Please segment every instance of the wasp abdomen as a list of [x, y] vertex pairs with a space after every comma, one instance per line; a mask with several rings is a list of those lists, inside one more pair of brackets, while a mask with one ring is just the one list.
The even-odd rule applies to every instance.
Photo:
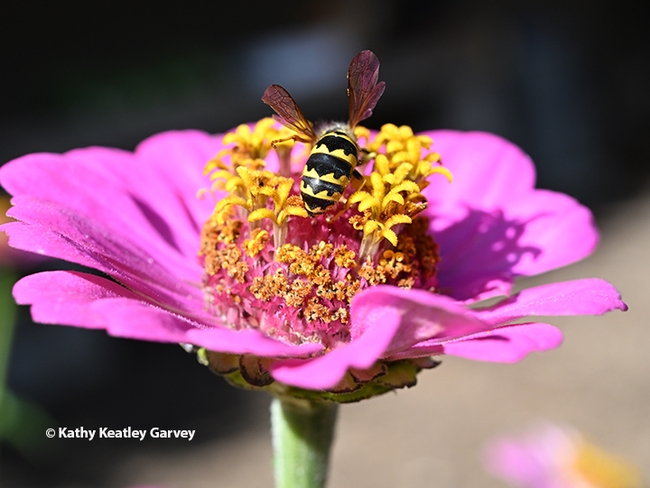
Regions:
[[308, 159], [303, 171], [303, 175], [310, 174], [314, 175], [314, 172], [319, 177], [323, 177], [327, 175], [333, 174], [334, 178], [338, 180], [343, 177], [349, 177], [355, 166], [348, 161], [341, 159], [331, 154], [321, 153], [312, 153]]
[[325, 133], [316, 143], [304, 168], [301, 187], [301, 195], [307, 210], [311, 214], [319, 214], [325, 212], [328, 207], [336, 203], [341, 197], [349, 183], [351, 175], [358, 162], [358, 146], [344, 131], [334, 130]]

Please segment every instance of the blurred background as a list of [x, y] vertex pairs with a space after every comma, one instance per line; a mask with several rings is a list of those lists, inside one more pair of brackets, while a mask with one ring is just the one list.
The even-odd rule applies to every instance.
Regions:
[[[640, 1], [438, 1], [404, 0], [288, 2], [126, 1], [99, 2], [27, 0], [0, 4], [0, 163], [36, 151], [62, 152], [80, 146], [105, 145], [131, 149], [145, 137], [164, 130], [195, 128], [217, 133], [271, 114], [259, 98], [271, 82], [287, 87], [309, 119], [346, 119], [345, 75], [351, 58], [363, 48], [376, 52], [387, 89], [367, 127], [378, 128], [385, 122], [410, 125], [417, 130], [444, 128], [491, 131], [518, 143], [537, 163], [539, 186], [569, 193], [594, 209], [603, 233], [601, 249], [586, 262], [527, 283], [591, 276], [604, 277], [618, 286], [632, 310], [600, 318], [555, 320], [568, 335], [564, 347], [511, 367], [447, 359], [440, 368], [422, 374], [419, 387], [342, 409], [330, 486], [389, 487], [422, 485], [451, 487], [504, 486], [486, 476], [479, 463], [481, 444], [494, 434], [517, 430], [539, 419], [571, 423], [604, 447], [634, 462], [650, 481], [650, 372], [645, 345], [650, 338], [649, 263], [650, 60], [648, 19]], [[168, 487], [271, 486], [271, 468], [266, 396], [233, 390], [177, 346], [113, 339], [100, 332], [31, 324], [26, 309], [14, 310], [8, 297], [11, 283], [21, 274], [62, 266], [9, 252], [1, 247], [0, 376], [7, 380], [0, 428], [0, 481], [11, 487], [114, 487], [153, 482]], [[46, 440], [45, 427], [64, 426], [198, 429], [193, 442]]]

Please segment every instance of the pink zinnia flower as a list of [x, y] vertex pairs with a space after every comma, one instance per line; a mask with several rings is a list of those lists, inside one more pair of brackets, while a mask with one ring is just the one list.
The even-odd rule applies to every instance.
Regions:
[[526, 488], [639, 488], [642, 484], [638, 470], [627, 462], [588, 442], [574, 429], [546, 423], [517, 437], [501, 437], [493, 440], [485, 447], [484, 464], [488, 471], [495, 476], [506, 481], [513, 487]]
[[[376, 155], [364, 187], [326, 215], [308, 216], [299, 197], [298, 182], [309, 151], [301, 144], [271, 146], [287, 130], [265, 118], [255, 126], [242, 126], [226, 136], [190, 131], [161, 133], [142, 142], [133, 152], [97, 147], [74, 150], [64, 154], [31, 154], [10, 162], [0, 169], [0, 183], [13, 195], [12, 222], [2, 226], [14, 247], [74, 262], [102, 272], [104, 276], [77, 271], [49, 271], [25, 277], [13, 288], [17, 302], [30, 305], [36, 322], [104, 329], [113, 336], [186, 344], [200, 348], [200, 359], [235, 384], [276, 391], [325, 390], [330, 399], [348, 402], [414, 383], [417, 371], [438, 364], [429, 358], [452, 355], [483, 361], [516, 362], [532, 352], [558, 347], [563, 336], [557, 328], [525, 317], [595, 314], [626, 308], [612, 284], [594, 278], [542, 285], [511, 295], [513, 280], [568, 265], [592, 253], [598, 235], [590, 211], [567, 195], [536, 189], [533, 163], [518, 147], [496, 136], [478, 132], [433, 131], [415, 136], [408, 127], [385, 126], [378, 134], [356, 127], [360, 143]], [[201, 199], [195, 193], [207, 184], [202, 172], [205, 162], [215, 184]], [[477, 301], [500, 296], [505, 297], [489, 307], [476, 306]]]

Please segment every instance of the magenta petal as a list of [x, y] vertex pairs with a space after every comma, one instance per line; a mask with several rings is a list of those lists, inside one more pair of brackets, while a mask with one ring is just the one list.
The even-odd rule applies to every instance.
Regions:
[[447, 222], [454, 222], [463, 218], [467, 208], [486, 210], [505, 208], [509, 202], [528, 194], [535, 184], [535, 171], [532, 161], [519, 147], [496, 135], [482, 132], [464, 132], [447, 130], [424, 132], [433, 139], [432, 151], [440, 153], [444, 166], [450, 168], [455, 178], [451, 185], [443, 178], [430, 177], [431, 185], [425, 190], [430, 204]]
[[535, 323], [504, 327], [505, 324], [531, 316], [590, 315], [602, 314], [615, 309], [626, 310], [627, 306], [621, 301], [618, 292], [611, 284], [599, 279], [584, 279], [573, 281], [549, 284], [527, 289], [488, 308], [465, 311], [484, 327], [478, 334], [470, 333], [465, 337], [456, 336], [457, 340], [445, 341], [445, 337], [437, 336], [401, 350], [393, 349], [389, 355], [392, 360], [430, 355], [449, 354], [487, 361], [508, 362], [518, 361], [531, 351], [540, 351], [557, 347], [561, 342], [561, 332], [550, 325]]
[[221, 147], [221, 138], [194, 131], [162, 133], [145, 141], [138, 147], [135, 154], [115, 149], [95, 147], [71, 151], [64, 154], [32, 154], [9, 162], [0, 169], [0, 183], [15, 197], [12, 201], [17, 208], [11, 211], [20, 213], [23, 203], [38, 200], [43, 204], [63, 209], [69, 214], [93, 220], [108, 235], [118, 235], [146, 245], [148, 255], [157, 261], [168, 263], [182, 279], [190, 279], [197, 273], [193, 269], [200, 226], [210, 214], [214, 203], [209, 199], [197, 200], [196, 191], [206, 184], [202, 177], [202, 167]]
[[[73, 150], [63, 154], [39, 153], [28, 155], [9, 162], [0, 169], [0, 183], [12, 195], [36, 195], [48, 201], [63, 203], [78, 210], [83, 210], [102, 219], [107, 212], [114, 212], [113, 217], [120, 217], [115, 208], [125, 204], [132, 206], [134, 197], [149, 204], [169, 223], [181, 217], [183, 221], [190, 219], [200, 224], [209, 216], [213, 203], [209, 199], [201, 200], [195, 198], [196, 190], [206, 185], [202, 170], [205, 163], [222, 148], [221, 136], [213, 136], [204, 132], [188, 130], [166, 132], [152, 136], [139, 144], [134, 153], [111, 148], [93, 147]], [[134, 214], [122, 219], [126, 225], [147, 216], [136, 205]], [[184, 222], [176, 222], [182, 226]]]
[[398, 311], [388, 308], [383, 311], [381, 322], [376, 322], [369, 326], [349, 343], [342, 345], [320, 357], [308, 360], [295, 360], [279, 361], [271, 367], [271, 374], [275, 379], [286, 384], [307, 389], [326, 389], [334, 387], [343, 377], [350, 367], [365, 369], [373, 365], [383, 354], [401, 323]]
[[[185, 214], [190, 216], [189, 223], [200, 228], [211, 213], [215, 205], [211, 198], [196, 199], [196, 191], [209, 185], [203, 172], [203, 166], [223, 148], [222, 135], [213, 135], [194, 130], [184, 131], [170, 131], [152, 136], [140, 143], [135, 150], [135, 156], [145, 169], [142, 175], [132, 175], [132, 181], [137, 184], [149, 172], [153, 171], [161, 176], [160, 188], [144, 188], [140, 190], [148, 202], [156, 202], [156, 209], [162, 204], [160, 190], [166, 190], [176, 206], [175, 208], [178, 216]], [[196, 241], [191, 241], [191, 252], [195, 253]], [[166, 218], [167, 222], [176, 222], [175, 218]]]
[[101, 312], [106, 316], [107, 324], [106, 330], [110, 335], [135, 339], [165, 342], [188, 343], [220, 352], [236, 354], [252, 354], [258, 356], [286, 356], [299, 357], [323, 350], [319, 344], [308, 344], [297, 346], [286, 344], [268, 337], [256, 330], [236, 331], [231, 329], [218, 327], [205, 328], [185, 317], [172, 314], [167, 311], [135, 301], [115, 300], [95, 304], [93, 308]]
[[27, 276], [21, 279], [14, 285], [13, 293], [17, 303], [24, 305], [31, 305], [31, 313], [34, 321], [42, 323], [70, 325], [91, 328], [106, 328], [106, 322], [103, 315], [93, 310], [91, 304], [102, 300], [125, 297], [126, 298], [137, 299], [136, 295], [118, 284], [104, 278], [89, 274], [72, 271], [52, 271], [39, 273]]
[[519, 361], [532, 352], [549, 350], [558, 347], [562, 342], [562, 332], [553, 326], [542, 323], [529, 323], [502, 327], [470, 336], [459, 340], [443, 344], [444, 354], [462, 357], [475, 360], [505, 363], [511, 363]]
[[27, 196], [14, 197], [19, 204], [11, 210], [11, 214], [22, 221], [6, 224], [1, 228], [9, 234], [11, 244], [19, 248], [81, 264], [104, 272], [135, 291], [166, 308], [203, 311], [203, 298], [199, 288], [190, 284], [186, 278], [189, 274], [197, 283], [200, 278], [201, 269], [194, 259], [184, 259], [184, 266], [173, 267], [174, 261], [158, 262], [148, 254], [149, 249], [144, 249], [123, 235], [111, 232], [99, 222], [54, 204], [45, 203]]
[[384, 317], [397, 315], [400, 319], [399, 326], [383, 356], [391, 356], [407, 349], [414, 344], [435, 338], [437, 342], [460, 337], [488, 329], [489, 325], [476, 318], [472, 313], [450, 298], [422, 290], [407, 290], [392, 286], [376, 286], [365, 290], [357, 295], [352, 302], [351, 313], [353, 327], [351, 331], [353, 338], [359, 333], [371, 327], [383, 327]]
[[186, 331], [198, 325], [195, 321], [179, 315], [174, 314], [145, 302], [134, 293], [107, 279], [85, 273], [69, 271], [53, 271], [34, 274], [21, 279], [14, 287], [14, 295], [18, 303], [31, 305], [32, 318], [39, 322], [105, 329], [110, 335], [129, 338], [162, 342], [186, 342]]
[[184, 316], [173, 314], [166, 310], [151, 305], [145, 302], [123, 298], [114, 298], [93, 303], [92, 310], [103, 315], [106, 324], [105, 328], [108, 334], [117, 337], [160, 342], [183, 343], [188, 342], [188, 332], [195, 328], [198, 324]]
[[525, 317], [536, 316], [593, 315], [599, 315], [614, 310], [627, 310], [627, 305], [621, 301], [618, 291], [609, 283], [600, 279], [593, 278], [548, 284], [526, 289], [488, 309], [476, 310], [476, 315], [486, 322], [495, 325], [502, 324]]
[[524, 254], [514, 268], [515, 273], [526, 276], [534, 275], [574, 263], [591, 254], [597, 246], [599, 236], [591, 211], [571, 197], [561, 193], [539, 189], [521, 200], [510, 202], [516, 219], [527, 223], [520, 243], [525, 246], [535, 246], [542, 250], [537, 257], [531, 253]]
[[299, 357], [321, 351], [322, 347], [318, 344], [307, 344], [299, 346], [285, 344], [267, 337], [258, 331], [251, 330], [239, 332], [226, 328], [214, 327], [210, 328], [187, 316], [170, 312], [146, 302], [139, 296], [116, 283], [98, 276], [72, 271], [54, 271], [34, 274], [21, 279], [14, 287], [14, 295], [18, 303], [31, 305], [32, 316], [36, 322], [70, 325], [89, 328], [105, 329], [112, 336], [161, 342], [186, 342], [217, 351], [238, 354], [253, 354], [261, 356], [286, 356]]
[[431, 185], [424, 191], [429, 200], [428, 215], [434, 217], [431, 229], [444, 257], [439, 266], [439, 286], [444, 293], [460, 300], [468, 300], [508, 292], [515, 276], [537, 274], [572, 263], [590, 254], [596, 246], [598, 235], [590, 211], [572, 198], [562, 194], [534, 188], [534, 168], [529, 157], [513, 144], [495, 135], [476, 132], [435, 131], [426, 134], [434, 139], [433, 149], [441, 154], [444, 165], [454, 173], [454, 182], [450, 184], [442, 178], [430, 177]]
[[225, 328], [211, 328], [207, 329], [195, 329], [188, 331], [186, 342], [212, 350], [235, 354], [251, 354], [264, 357], [302, 357], [322, 351], [322, 345], [315, 343], [307, 343], [299, 345], [287, 344], [271, 338], [256, 330], [248, 330], [236, 331]]

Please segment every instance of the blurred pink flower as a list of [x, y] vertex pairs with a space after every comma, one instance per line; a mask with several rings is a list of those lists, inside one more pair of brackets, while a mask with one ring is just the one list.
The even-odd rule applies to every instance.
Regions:
[[550, 424], [537, 427], [516, 438], [503, 437], [495, 439], [486, 446], [484, 454], [484, 465], [490, 473], [515, 487], [528, 488], [639, 488], [641, 483], [638, 471], [630, 464], [585, 441], [575, 429]]
[[[409, 363], [417, 368], [433, 366], [426, 358], [448, 354], [482, 361], [517, 362], [529, 353], [556, 348], [563, 338], [558, 328], [525, 317], [598, 314], [627, 308], [612, 285], [595, 278], [541, 285], [510, 295], [515, 278], [539, 274], [578, 261], [593, 252], [598, 238], [590, 211], [568, 196], [535, 188], [534, 164], [518, 147], [494, 135], [476, 132], [434, 131], [415, 137], [405, 129], [386, 126], [380, 134], [402, 148], [397, 156], [375, 139], [365, 141], [388, 158], [415, 157], [411, 166], [428, 162], [430, 185], [396, 187], [394, 167], [384, 179], [368, 179], [365, 213], [352, 206], [342, 218], [329, 222], [326, 216], [301, 217], [298, 196], [280, 198], [282, 184], [267, 175], [253, 178], [260, 187], [276, 184], [262, 209], [249, 208], [241, 219], [243, 203], [225, 190], [246, 186], [241, 170], [223, 177], [228, 181], [213, 193], [222, 212], [230, 210], [229, 218], [216, 225], [213, 200], [196, 198], [196, 191], [206, 185], [201, 169], [217, 152], [226, 163], [260, 134], [261, 122], [253, 133], [247, 125], [226, 137], [196, 131], [166, 132], [147, 139], [132, 152], [100, 147], [73, 150], [64, 154], [32, 154], [14, 160], [0, 169], [0, 182], [13, 196], [10, 215], [18, 221], [2, 226], [14, 247], [70, 261], [103, 272], [106, 277], [79, 271], [44, 272], [25, 277], [16, 284], [13, 295], [20, 304], [30, 304], [34, 321], [106, 330], [111, 335], [144, 340], [190, 344], [223, 354], [217, 362], [234, 357], [242, 374], [260, 387], [273, 381], [313, 390], [345, 389], [346, 378], [362, 384], [386, 374], [393, 365]], [[267, 147], [266, 170], [299, 180], [307, 154], [296, 146], [291, 154]], [[393, 184], [392, 208], [402, 208], [399, 218], [372, 221], [373, 205], [383, 208], [376, 197]], [[455, 179], [452, 184], [439, 176], [436, 155], [428, 149], [428, 137]], [[498, 296], [506, 297], [489, 307], [476, 307], [477, 301]], [[424, 197], [429, 204], [409, 225], [404, 215], [424, 209]], [[329, 281], [327, 290], [317, 283], [321, 271]], [[307, 259], [313, 271], [300, 268]], [[400, 244], [391, 246], [392, 231]], [[295, 182], [290, 194], [299, 193]]]

